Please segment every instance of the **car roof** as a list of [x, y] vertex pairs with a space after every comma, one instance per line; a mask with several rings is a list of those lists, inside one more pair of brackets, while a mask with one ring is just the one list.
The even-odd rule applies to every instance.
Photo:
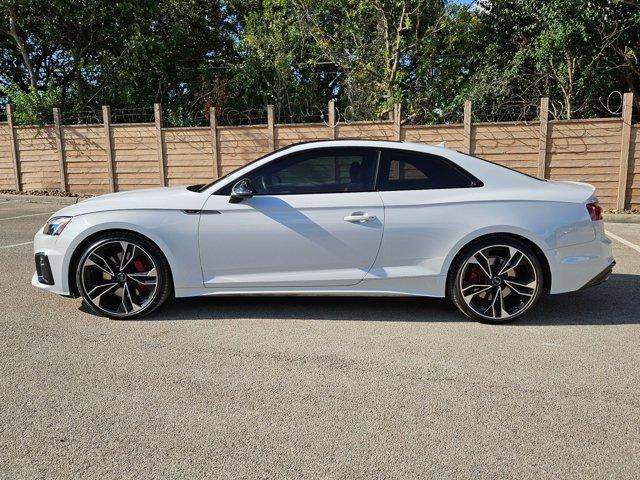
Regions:
[[515, 186], [520, 185], [530, 184], [531, 179], [521, 173], [476, 157], [470, 156], [449, 148], [404, 141], [353, 139], [336, 139], [334, 140], [321, 140], [309, 141], [288, 145], [268, 153], [225, 177], [225, 181], [223, 185], [214, 186], [217, 182], [204, 187], [204, 192], [211, 187], [218, 189], [241, 178], [244, 174], [246, 167], [257, 168], [282, 156], [297, 152], [310, 151], [317, 149], [335, 147], [364, 147], [397, 149], [424, 153], [443, 157], [459, 166], [486, 185], [499, 185], [510, 184]]
[[299, 151], [326, 147], [349, 146], [383, 148], [388, 148], [412, 150], [435, 154], [442, 154], [444, 149], [455, 153], [455, 151], [442, 146], [433, 146], [420, 143], [404, 141], [382, 140], [360, 139], [334, 139], [332, 140], [314, 140], [291, 144], [278, 150]]
[[445, 140], [437, 145], [431, 145], [408, 141], [375, 140], [361, 139], [337, 139], [333, 140], [319, 140], [302, 142], [285, 147], [279, 150], [286, 150], [290, 152], [310, 150], [318, 148], [344, 146], [399, 149], [436, 155], [447, 159], [458, 165], [476, 177], [506, 177], [513, 182], [522, 181], [524, 176], [537, 181], [540, 180], [527, 174], [473, 155], [466, 154], [454, 149], [447, 148]]

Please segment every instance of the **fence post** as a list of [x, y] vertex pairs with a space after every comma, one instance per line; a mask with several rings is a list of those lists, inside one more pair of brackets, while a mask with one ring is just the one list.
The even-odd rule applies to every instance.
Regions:
[[111, 113], [110, 106], [106, 105], [102, 105], [102, 111], [105, 140], [105, 146], [107, 157], [107, 168], [110, 192], [115, 192], [116, 190], [113, 162], [114, 162], [113, 153], [113, 142], [111, 134]]
[[7, 117], [9, 134], [10, 140], [11, 154], [13, 165], [14, 174], [15, 182], [15, 187], [16, 191], [21, 192], [21, 180], [19, 160], [19, 153], [13, 119], [14, 110], [13, 105], [9, 103], [6, 108]]
[[275, 133], [274, 110], [274, 105], [267, 105], [267, 123], [268, 133], [269, 147], [271, 151], [275, 150]]
[[401, 127], [402, 129], [401, 120], [401, 103], [395, 103], [393, 112], [394, 112], [393, 118], [394, 120], [394, 140], [401, 141]]
[[628, 172], [630, 152], [631, 129], [633, 100], [633, 92], [628, 92], [624, 94], [623, 101], [622, 127], [621, 146], [619, 177], [617, 204], [617, 210], [620, 211], [624, 210], [626, 205], [626, 195], [628, 179]]
[[55, 107], [53, 110], [54, 130], [56, 139], [57, 154], [59, 163], [60, 179], [61, 190], [64, 192], [68, 191], [66, 176], [65, 153], [64, 148], [61, 121], [61, 115], [60, 108]]
[[464, 126], [464, 134], [463, 153], [470, 154], [471, 152], [471, 123], [472, 107], [472, 103], [470, 100], [466, 100], [464, 104], [464, 120], [463, 118]]
[[330, 140], [336, 139], [336, 130], [335, 107], [335, 100], [331, 99], [328, 103], [328, 116], [329, 138]]
[[549, 101], [549, 97], [543, 97], [540, 99], [539, 128], [539, 141], [538, 164], [538, 169], [537, 173], [539, 178], [546, 178], [547, 164], [547, 153], [548, 131]]
[[162, 107], [160, 103], [154, 103], [154, 112], [157, 147], [157, 155], [159, 167], [159, 181], [161, 186], [166, 186], [165, 165], [165, 155], [164, 140], [162, 128]]
[[213, 174], [215, 179], [219, 178], [221, 173], [220, 171], [219, 156], [218, 139], [217, 124], [216, 107], [210, 107], [209, 115], [211, 136], [212, 145], [213, 169]]

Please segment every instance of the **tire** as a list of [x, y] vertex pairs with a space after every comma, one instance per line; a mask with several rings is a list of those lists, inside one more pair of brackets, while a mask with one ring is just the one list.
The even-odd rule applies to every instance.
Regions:
[[533, 309], [539, 300], [542, 293], [544, 280], [541, 262], [536, 253], [526, 244], [514, 238], [496, 235], [478, 240], [465, 247], [455, 259], [450, 269], [447, 281], [447, 295], [461, 312], [472, 319], [485, 323], [507, 323], [525, 315]]
[[142, 317], [151, 313], [164, 303], [172, 292], [171, 270], [165, 257], [157, 246], [142, 236], [133, 233], [123, 232], [121, 233], [108, 233], [92, 242], [83, 252], [76, 269], [76, 284], [86, 306], [95, 314], [116, 319], [129, 319]]

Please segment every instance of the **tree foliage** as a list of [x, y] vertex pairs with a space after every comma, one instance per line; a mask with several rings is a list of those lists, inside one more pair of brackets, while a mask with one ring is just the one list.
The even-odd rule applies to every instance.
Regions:
[[61, 93], [58, 87], [49, 84], [46, 89], [39, 89], [29, 86], [26, 92], [15, 85], [5, 87], [0, 86], [0, 92], [11, 98], [13, 104], [15, 109], [15, 123], [20, 124], [35, 125], [47, 123], [52, 123], [53, 108], [58, 106], [61, 102]]
[[265, 104], [275, 104], [278, 122], [321, 120], [328, 99], [335, 99], [341, 119], [383, 118], [395, 102], [402, 101], [406, 119], [415, 122], [444, 122], [460, 120], [463, 101], [472, 98], [476, 115], [485, 120], [529, 118], [536, 115], [540, 96], [551, 96], [552, 114], [559, 118], [606, 115], [619, 108], [620, 92], [640, 93], [640, 9], [636, 0], [478, 0], [470, 6], [450, 0], [117, 0], [0, 0], [0, 85], [17, 107], [30, 109], [20, 122], [45, 122], [53, 105], [68, 111], [98, 110], [103, 103], [114, 108], [149, 108], [153, 102], [162, 102], [170, 125], [187, 125], [205, 121], [209, 107], [218, 106], [230, 122], [263, 117]]

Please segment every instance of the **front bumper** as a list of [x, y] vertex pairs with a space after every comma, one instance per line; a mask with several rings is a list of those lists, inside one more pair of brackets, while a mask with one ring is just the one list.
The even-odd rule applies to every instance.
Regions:
[[38, 282], [45, 285], [55, 285], [55, 281], [52, 273], [48, 257], [44, 252], [36, 252], [35, 256], [36, 274]]
[[62, 295], [70, 295], [68, 276], [68, 272], [65, 268], [65, 254], [67, 250], [66, 242], [60, 240], [59, 236], [44, 235], [40, 230], [34, 237], [34, 254], [37, 262], [43, 261], [44, 263], [37, 266], [31, 282], [33, 286]]

